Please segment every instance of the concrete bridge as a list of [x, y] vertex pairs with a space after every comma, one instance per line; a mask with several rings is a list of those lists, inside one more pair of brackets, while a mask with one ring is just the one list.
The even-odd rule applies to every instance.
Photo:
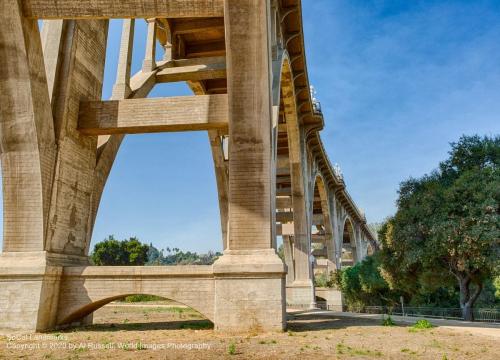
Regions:
[[[4, 207], [3, 251], [0, 257], [0, 328], [43, 330], [70, 323], [90, 321], [92, 312], [108, 302], [130, 294], [144, 293], [163, 296], [186, 304], [201, 312], [221, 330], [279, 330], [285, 328], [285, 303], [315, 306], [314, 272], [334, 270], [362, 259], [375, 243], [364, 216], [349, 196], [339, 169], [332, 166], [319, 136], [324, 124], [319, 102], [311, 94], [306, 65], [300, 0], [65, 0], [6, 0], [0, 2], [0, 138]], [[164, 267], [93, 267], [88, 264], [89, 246], [101, 194], [125, 134], [206, 130], [210, 141], [218, 189], [224, 255], [212, 266]], [[116, 81], [111, 100], [101, 101], [108, 23], [111, 18], [124, 18]], [[135, 21], [148, 21], [147, 44], [141, 72], [130, 75]], [[186, 81], [194, 92], [191, 97], [145, 98], [157, 83]], [[278, 236], [283, 237], [286, 267], [276, 253]], [[163, 60], [156, 62], [156, 43], [164, 48]], [[44, 19], [40, 35], [37, 22]]]

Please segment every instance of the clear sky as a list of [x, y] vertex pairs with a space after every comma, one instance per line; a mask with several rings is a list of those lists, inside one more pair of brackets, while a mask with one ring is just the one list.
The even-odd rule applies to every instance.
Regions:
[[[303, 12], [309, 79], [316, 89], [325, 117], [325, 126], [322, 137], [331, 161], [341, 166], [350, 193], [358, 206], [366, 212], [368, 222], [377, 222], [394, 213], [398, 184], [410, 176], [420, 176], [431, 171], [446, 157], [450, 142], [458, 139], [461, 134], [500, 134], [500, 2], [496, 0], [433, 1], [381, 0], [304, 0]], [[200, 133], [149, 134], [128, 136], [122, 145], [103, 196], [93, 236], [93, 244], [113, 233], [118, 239], [133, 236], [162, 248], [167, 246], [196, 251], [221, 250], [220, 223], [215, 178], [207, 135]], [[122, 21], [111, 21], [103, 98], [109, 99], [114, 81]], [[139, 70], [144, 52], [146, 24], [140, 19], [136, 26], [133, 71]], [[157, 85], [150, 96], [190, 95], [189, 89], [183, 84]]]

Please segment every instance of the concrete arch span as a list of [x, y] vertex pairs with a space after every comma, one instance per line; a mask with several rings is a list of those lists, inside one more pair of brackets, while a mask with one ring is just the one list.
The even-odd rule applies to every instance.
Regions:
[[358, 261], [357, 250], [357, 246], [356, 235], [354, 225], [351, 219], [347, 216], [344, 220], [342, 228], [342, 265], [354, 265]]
[[65, 325], [81, 321], [85, 322], [84, 318], [103, 306], [113, 301], [135, 294], [145, 294], [158, 296], [176, 301], [194, 309], [214, 323], [214, 306], [215, 284], [212, 266], [138, 267], [130, 267], [106, 266], [104, 267], [75, 267], [65, 268], [62, 277], [60, 287], [61, 293], [58, 305], [57, 325]]

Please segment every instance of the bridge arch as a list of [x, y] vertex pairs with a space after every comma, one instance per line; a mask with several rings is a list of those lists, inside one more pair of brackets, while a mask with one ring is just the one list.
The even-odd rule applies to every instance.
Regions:
[[319, 171], [313, 178], [313, 184], [311, 214], [312, 221], [311, 236], [311, 243], [320, 245], [311, 245], [314, 249], [312, 253], [317, 259], [315, 263], [316, 267], [315, 272], [322, 271], [328, 272], [335, 270], [335, 247], [332, 223], [332, 215], [330, 212], [328, 189], [324, 178]]
[[192, 266], [162, 267], [122, 267], [118, 266], [78, 267], [65, 268], [61, 285], [61, 293], [58, 305], [58, 315], [57, 324], [62, 325], [69, 324], [80, 321], [101, 307], [111, 302], [131, 295], [142, 294], [157, 296], [175, 301], [185, 305], [197, 311], [209, 320], [214, 322], [214, 309], [215, 285], [212, 267], [200, 265]]
[[357, 242], [356, 242], [354, 225], [350, 217], [346, 216], [343, 223], [342, 230], [342, 245], [341, 264], [345, 266], [346, 265], [354, 265], [358, 261], [357, 256]]

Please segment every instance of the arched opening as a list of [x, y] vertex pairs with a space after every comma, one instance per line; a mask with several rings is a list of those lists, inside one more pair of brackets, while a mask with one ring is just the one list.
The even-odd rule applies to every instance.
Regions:
[[[214, 175], [214, 160], [211, 154], [211, 140], [204, 131], [196, 132], [99, 136], [99, 158], [98, 162], [99, 176], [95, 187], [97, 216], [92, 234], [90, 252], [95, 244], [113, 234], [119, 240], [134, 237], [147, 244], [152, 243], [157, 249], [178, 248], [182, 251], [192, 251], [200, 253], [219, 251], [223, 248], [217, 199], [217, 184]], [[123, 20], [112, 20], [110, 24], [103, 91], [103, 99], [109, 99], [115, 92], [119, 51], [120, 37], [122, 33]], [[148, 50], [146, 41], [149, 23], [140, 18], [134, 24], [133, 43], [131, 50], [131, 74], [140, 76]], [[185, 81], [165, 79], [141, 90], [143, 97], [191, 96], [193, 92]], [[157, 25], [154, 58], [158, 67], [166, 61], [172, 44], [162, 34], [166, 27], [159, 19]], [[175, 52], [175, 59], [181, 57], [181, 53]]]
[[343, 229], [342, 247], [341, 264], [343, 266], [350, 266], [354, 265], [357, 261], [356, 254], [356, 245], [353, 225], [350, 219], [346, 218]]
[[124, 294], [106, 298], [87, 304], [72, 312], [60, 320], [59, 328], [69, 328], [77, 326], [85, 326], [90, 329], [115, 330], [160, 330], [193, 329], [199, 330], [206, 329], [213, 329], [213, 322], [200, 312], [190, 306], [162, 296], [143, 294]]
[[311, 240], [312, 255], [314, 256], [314, 266], [313, 271], [315, 276], [319, 274], [327, 275], [336, 269], [335, 264], [335, 256], [334, 241], [331, 223], [330, 209], [328, 203], [328, 196], [324, 181], [321, 175], [317, 175], [315, 179], [312, 203], [312, 217]]

